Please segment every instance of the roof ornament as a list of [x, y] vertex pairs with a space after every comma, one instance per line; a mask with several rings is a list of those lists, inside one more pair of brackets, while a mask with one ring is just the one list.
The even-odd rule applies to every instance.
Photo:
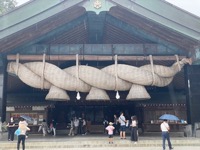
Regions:
[[95, 0], [94, 4], [94, 8], [98, 9], [102, 7], [102, 2], [99, 0]]
[[102, 12], [109, 11], [111, 7], [113, 7], [117, 5], [113, 2], [109, 0], [88, 0], [84, 2], [79, 5], [82, 6], [87, 10], [85, 11], [92, 11], [96, 13], [98, 15]]

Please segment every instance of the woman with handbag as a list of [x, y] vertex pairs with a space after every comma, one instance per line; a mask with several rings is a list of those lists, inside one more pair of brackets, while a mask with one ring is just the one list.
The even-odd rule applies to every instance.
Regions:
[[120, 115], [119, 120], [118, 118], [120, 125], [120, 138], [122, 139], [126, 139], [126, 132], [125, 134], [126, 128], [126, 119], [123, 112], [121, 112]]
[[21, 149], [20, 148], [20, 144], [22, 141], [22, 149], [25, 150], [25, 146], [26, 132], [31, 130], [30, 129], [30, 128], [27, 127], [28, 123], [22, 118], [20, 118], [19, 127], [18, 128], [19, 132], [18, 135], [17, 150]]

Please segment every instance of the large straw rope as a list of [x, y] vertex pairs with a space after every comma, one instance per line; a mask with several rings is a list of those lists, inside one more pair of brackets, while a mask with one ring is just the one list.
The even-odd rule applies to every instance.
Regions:
[[[77, 80], [76, 77], [73, 76], [66, 72], [54, 65], [49, 63], [45, 63], [44, 78], [52, 84], [59, 88], [71, 91], [76, 91], [77, 88], [76, 83]], [[41, 68], [42, 70], [42, 62], [32, 62], [23, 64], [35, 73], [40, 76], [42, 75]], [[78, 91], [84, 92], [88, 92], [90, 90], [90, 86], [89, 86], [83, 82], [80, 81], [79, 84]]]
[[92, 87], [89, 93], [86, 97], [86, 100], [110, 100], [110, 99], [105, 90], [100, 89], [93, 87]]
[[[9, 63], [7, 71], [11, 73], [17, 74], [22, 81], [30, 86], [37, 88], [41, 88], [40, 77], [43, 76], [44, 78], [44, 88], [49, 89], [50, 87], [50, 83], [58, 88], [65, 90], [73, 91], [88, 92], [90, 91], [91, 87], [95, 87], [93, 89], [97, 94], [98, 89], [105, 90], [116, 90], [116, 74], [115, 69], [117, 71], [118, 79], [118, 85], [117, 90], [125, 91], [130, 89], [127, 99], [133, 99], [142, 98], [147, 99], [150, 97], [143, 86], [148, 86], [153, 84], [153, 85], [161, 87], [168, 85], [172, 81], [175, 74], [180, 71], [180, 67], [182, 68], [185, 64], [190, 63], [188, 59], [184, 59], [176, 63], [174, 63], [171, 67], [167, 67], [159, 65], [152, 65], [147, 65], [140, 67], [140, 68], [128, 65], [120, 64], [117, 65], [117, 69], [116, 69], [114, 64], [106, 67], [101, 70], [93, 67], [80, 65], [78, 70], [79, 72], [78, 86], [77, 88], [76, 67], [74, 66], [70, 67], [63, 70], [54, 65], [49, 63], [39, 62], [33, 62], [22, 64], [14, 62]], [[134, 90], [133, 89], [137, 89], [142, 96], [134, 96]], [[151, 73], [153, 68], [154, 74]], [[102, 96], [98, 97], [106, 97], [106, 95]], [[98, 93], [103, 93], [102, 91]]]
[[[185, 64], [189, 64], [193, 63], [191, 61], [191, 59], [183, 58], [181, 61], [177, 62], [176, 62], [170, 67], [163, 66], [159, 65], [154, 65], [154, 72], [159, 76], [165, 78], [169, 78], [174, 77], [176, 73], [177, 73], [182, 69]], [[151, 65], [143, 65], [145, 66], [142, 66], [139, 68], [147, 71], [151, 71]]]
[[139, 85], [135, 84], [133, 84], [126, 98], [128, 100], [133, 100], [131, 99], [139, 100], [150, 99], [150, 96], [146, 90], [144, 86]]
[[48, 94], [46, 95], [45, 99], [48, 100], [63, 101], [70, 100], [70, 99], [66, 91], [57, 87], [52, 85], [50, 89]]
[[[18, 76], [20, 80], [21, 80], [26, 84], [32, 87], [37, 88], [41, 88], [41, 77], [36, 74], [33, 72], [28, 68], [22, 64], [18, 64], [14, 62], [10, 62], [7, 67], [7, 72], [9, 72], [10, 73]], [[45, 89], [49, 89], [51, 85], [51, 83], [45, 80], [44, 83], [44, 87]]]

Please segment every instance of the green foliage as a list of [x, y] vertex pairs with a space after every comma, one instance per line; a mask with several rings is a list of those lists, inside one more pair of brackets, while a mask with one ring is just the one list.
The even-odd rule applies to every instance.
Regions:
[[16, 0], [0, 0], [0, 15], [2, 15], [2, 14], [7, 12], [15, 8], [17, 4]]

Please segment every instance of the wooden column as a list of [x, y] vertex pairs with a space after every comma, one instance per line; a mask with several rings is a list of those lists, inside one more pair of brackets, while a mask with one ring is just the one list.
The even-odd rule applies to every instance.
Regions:
[[200, 116], [199, 118], [200, 112], [200, 65], [190, 65], [192, 66], [186, 65], [185, 68], [185, 72], [186, 90], [186, 100], [187, 114], [188, 124], [190, 124], [194, 125], [195, 122], [200, 122]]
[[6, 118], [6, 95], [5, 91], [7, 83], [7, 75], [6, 71], [7, 63], [6, 59], [4, 57], [0, 56], [0, 113], [1, 121], [4, 122]]

